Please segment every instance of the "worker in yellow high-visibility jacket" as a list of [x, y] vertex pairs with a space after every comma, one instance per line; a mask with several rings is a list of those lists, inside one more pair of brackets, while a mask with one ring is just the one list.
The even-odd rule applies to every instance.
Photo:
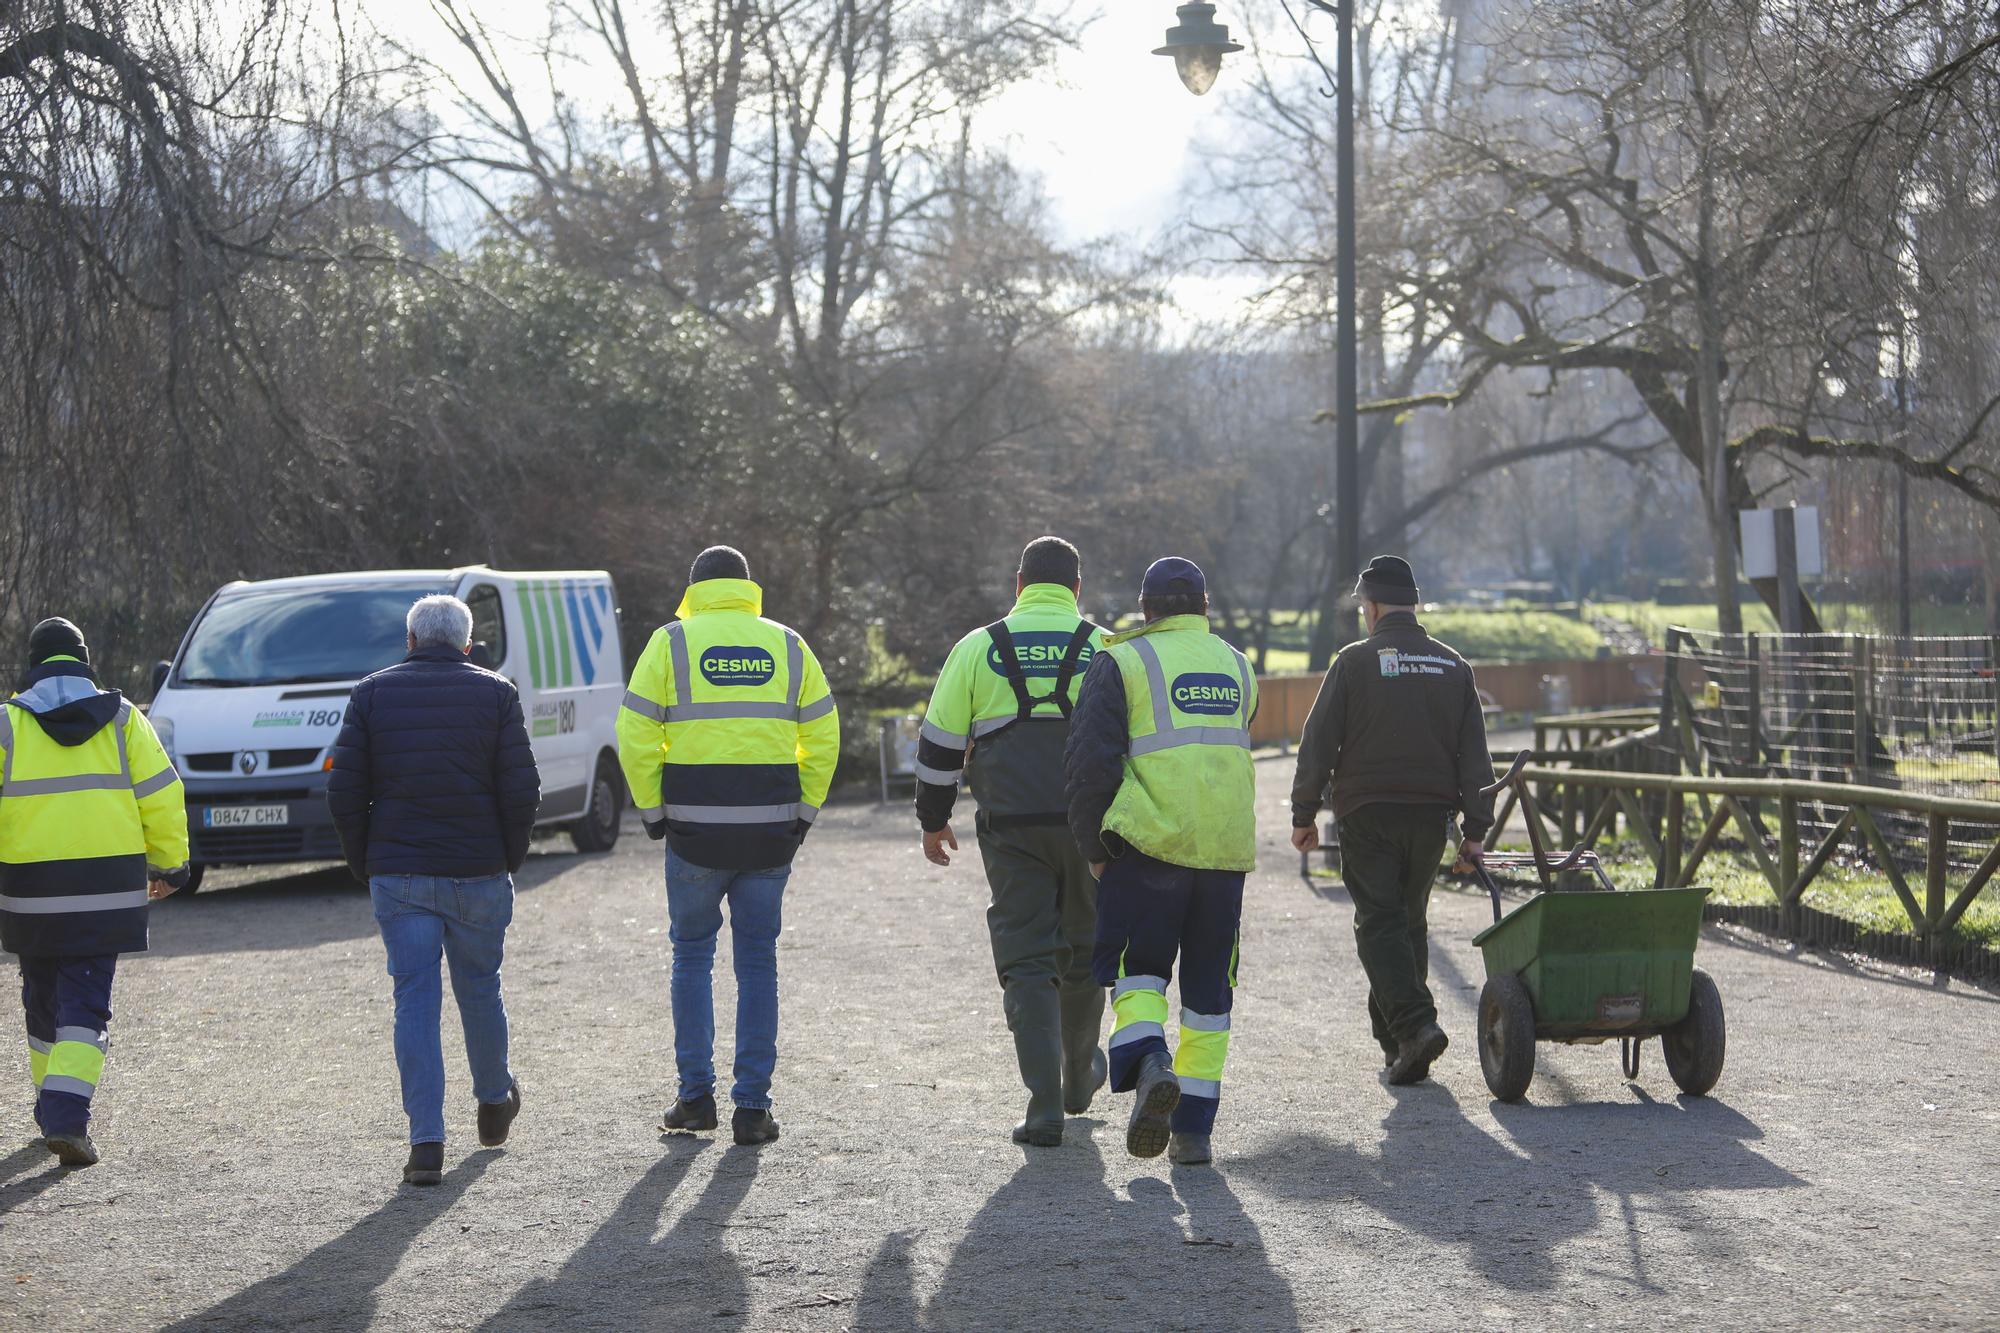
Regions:
[[92, 1102], [104, 1067], [113, 977], [119, 954], [146, 950], [148, 904], [186, 882], [188, 843], [181, 781], [146, 718], [117, 692], [99, 688], [82, 633], [69, 621], [54, 617], [34, 627], [23, 686], [0, 710], [0, 946], [19, 956], [37, 1123], [49, 1150], [68, 1166], [90, 1165], [100, 1160], [88, 1133]]
[[840, 722], [817, 657], [795, 631], [762, 617], [762, 595], [741, 552], [719, 545], [696, 557], [678, 619], [655, 632], [634, 669], [617, 721], [621, 765], [650, 837], [667, 841], [666, 879], [673, 959], [670, 990], [680, 1088], [662, 1128], [691, 1131], [716, 1129], [712, 965], [725, 902], [728, 906], [738, 991], [733, 1134], [738, 1145], [755, 1146], [778, 1138], [770, 1091], [776, 1059], [777, 1011], [776, 943], [781, 929], [782, 896], [793, 858], [827, 796], [838, 756]]

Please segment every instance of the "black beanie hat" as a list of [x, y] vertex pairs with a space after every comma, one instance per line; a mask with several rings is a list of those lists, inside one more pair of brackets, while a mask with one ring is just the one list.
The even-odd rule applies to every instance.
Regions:
[[1373, 559], [1358, 579], [1355, 591], [1357, 597], [1391, 606], [1416, 606], [1421, 599], [1411, 566], [1404, 558], [1390, 555], [1379, 555]]
[[30, 633], [28, 660], [31, 667], [41, 665], [52, 657], [63, 656], [73, 657], [86, 664], [89, 662], [88, 649], [81, 630], [66, 618], [52, 617], [39, 622]]

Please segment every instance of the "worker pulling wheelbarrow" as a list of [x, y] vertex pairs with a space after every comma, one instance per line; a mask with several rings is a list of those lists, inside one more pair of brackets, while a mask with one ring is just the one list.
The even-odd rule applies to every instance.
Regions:
[[[1706, 1095], [1720, 1078], [1727, 1040], [1719, 990], [1709, 975], [1694, 965], [1706, 888], [1664, 888], [1616, 891], [1595, 852], [1577, 848], [1558, 861], [1549, 853], [1489, 854], [1471, 868], [1492, 899], [1495, 923], [1473, 938], [1484, 956], [1487, 978], [1479, 1002], [1478, 1039], [1481, 1068], [1493, 1096], [1509, 1103], [1523, 1097], [1533, 1079], [1536, 1041], [1581, 1044], [1620, 1040], [1622, 1072], [1636, 1080], [1642, 1042], [1658, 1036], [1669, 1073], [1684, 1093]], [[1492, 870], [1532, 869], [1546, 885], [1567, 872], [1589, 871], [1598, 887], [1580, 891], [1548, 890], [1506, 914]], [[1524, 755], [1488, 793], [1522, 781]]]

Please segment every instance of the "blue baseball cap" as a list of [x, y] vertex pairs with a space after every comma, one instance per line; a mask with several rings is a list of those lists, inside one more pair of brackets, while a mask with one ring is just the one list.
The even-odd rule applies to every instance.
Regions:
[[1192, 561], [1181, 557], [1169, 556], [1155, 561], [1148, 568], [1142, 581], [1141, 596], [1147, 598], [1175, 596], [1206, 596], [1206, 583], [1203, 571]]

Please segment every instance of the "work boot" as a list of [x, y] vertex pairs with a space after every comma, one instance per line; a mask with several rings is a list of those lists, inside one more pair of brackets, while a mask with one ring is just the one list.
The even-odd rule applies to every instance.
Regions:
[[738, 1107], [733, 1113], [732, 1130], [735, 1143], [739, 1146], [757, 1146], [777, 1140], [780, 1136], [779, 1125], [769, 1110]]
[[1389, 1067], [1387, 1081], [1394, 1085], [1410, 1085], [1428, 1078], [1431, 1065], [1448, 1047], [1448, 1037], [1436, 1022], [1426, 1024], [1415, 1033], [1400, 1042], [1396, 1057]]
[[664, 1114], [661, 1127], [664, 1132], [701, 1132], [715, 1130], [719, 1124], [715, 1098], [711, 1092], [691, 1101], [679, 1100]]
[[1137, 1077], [1134, 1105], [1128, 1126], [1127, 1145], [1130, 1155], [1141, 1158], [1156, 1158], [1167, 1148], [1171, 1134], [1170, 1123], [1172, 1114], [1180, 1098], [1179, 1082], [1168, 1056], [1162, 1052], [1153, 1052], [1145, 1057]]
[[1182, 1166], [1210, 1165], [1213, 1160], [1210, 1135], [1176, 1131], [1172, 1133], [1169, 1148], [1169, 1156], [1172, 1163]]
[[87, 1133], [79, 1132], [71, 1135], [49, 1135], [44, 1141], [45, 1147], [58, 1158], [62, 1165], [70, 1167], [83, 1167], [98, 1164], [100, 1157]]
[[441, 1182], [442, 1175], [444, 1144], [433, 1142], [412, 1145], [408, 1160], [403, 1170], [404, 1183], [421, 1186], [435, 1186]]
[[1067, 1074], [1065, 1080], [1064, 1109], [1068, 1115], [1080, 1115], [1088, 1111], [1096, 1093], [1108, 1083], [1108, 1058], [1102, 1049], [1092, 1048], [1086, 1073], [1080, 1078]]
[[1028, 1107], [1014, 1141], [1052, 1147], [1061, 1142], [1063, 1119], [1063, 1056], [1061, 1034], [1060, 996], [1055, 986], [1045, 979], [1009, 980], [1003, 995], [1003, 1007], [1014, 1041], [1021, 1078], [1029, 1093]]
[[1063, 1141], [1063, 1126], [1060, 1122], [1052, 1124], [1024, 1121], [1015, 1126], [1011, 1135], [1013, 1142], [1026, 1146], [1047, 1147], [1060, 1147]]
[[1061, 991], [1061, 1019], [1064, 1055], [1064, 1110], [1072, 1116], [1087, 1112], [1096, 1092], [1105, 1086], [1108, 1079], [1108, 1062], [1100, 1043], [1106, 997], [1105, 989], [1093, 983], [1065, 985]]
[[497, 1103], [479, 1103], [477, 1110], [477, 1129], [479, 1141], [483, 1147], [497, 1147], [503, 1145], [508, 1138], [511, 1124], [520, 1111], [521, 1099], [519, 1084], [517, 1079], [510, 1089], [507, 1100]]

